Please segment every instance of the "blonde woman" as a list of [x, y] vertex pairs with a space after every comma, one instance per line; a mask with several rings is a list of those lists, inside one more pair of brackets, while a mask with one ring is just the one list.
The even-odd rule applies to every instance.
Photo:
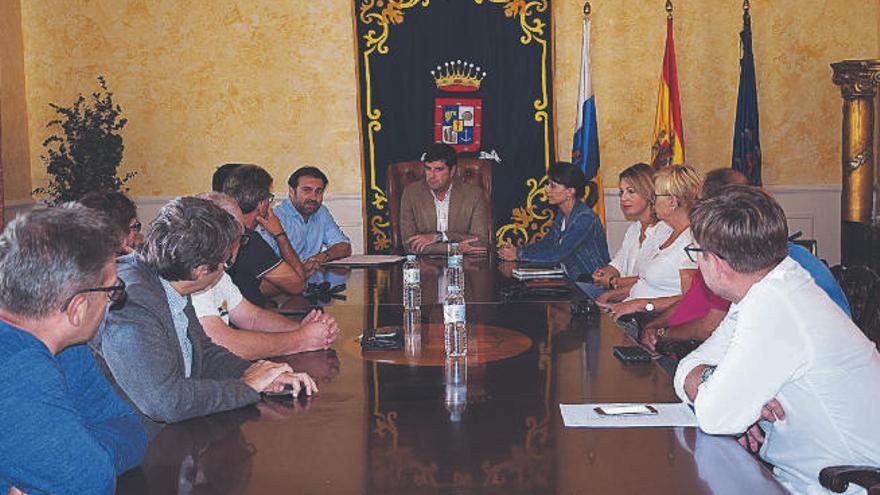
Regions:
[[650, 166], [644, 163], [638, 163], [627, 168], [619, 174], [619, 196], [620, 208], [624, 215], [631, 223], [626, 232], [621, 246], [609, 264], [594, 271], [592, 275], [594, 283], [609, 289], [629, 287], [638, 281], [639, 265], [644, 264], [646, 258], [652, 254], [659, 243], [665, 242], [673, 230], [664, 222], [658, 222], [651, 206], [651, 197], [654, 192], [654, 185], [653, 181], [654, 171]]
[[[671, 228], [671, 232], [664, 241], [647, 253], [644, 262], [640, 265], [638, 281], [630, 287], [606, 292], [599, 301], [615, 320], [624, 315], [639, 312], [655, 313], [664, 310], [679, 300], [683, 291], [688, 288], [696, 267], [683, 248], [693, 241], [690, 229], [689, 212], [694, 206], [702, 189], [702, 176], [689, 166], [673, 166], [661, 169], [654, 175], [654, 190], [651, 198], [656, 216]], [[610, 305], [608, 301], [624, 300]]]

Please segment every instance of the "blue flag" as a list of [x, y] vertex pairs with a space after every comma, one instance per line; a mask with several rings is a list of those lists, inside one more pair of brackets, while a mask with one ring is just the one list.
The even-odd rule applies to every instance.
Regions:
[[740, 34], [742, 49], [741, 64], [732, 161], [732, 168], [741, 172], [749, 179], [750, 184], [758, 186], [762, 185], [761, 172], [761, 165], [762, 161], [759, 132], [759, 120], [755, 70], [752, 46], [752, 36], [749, 11], [745, 10], [743, 17], [743, 29]]

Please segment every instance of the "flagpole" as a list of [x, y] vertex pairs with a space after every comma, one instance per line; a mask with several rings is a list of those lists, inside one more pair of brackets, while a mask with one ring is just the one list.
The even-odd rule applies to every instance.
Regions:
[[667, 18], [672, 20], [673, 16], [673, 5], [671, 0], [666, 0], [665, 9], [667, 13]]
[[743, 9], [746, 13], [747, 12], [750, 10], [750, 1], [748, 0], [744, 0], [743, 3]]
[[588, 1], [584, 3], [583, 9], [583, 13], [585, 17], [589, 19], [591, 11], [591, 5], [589, 1]]

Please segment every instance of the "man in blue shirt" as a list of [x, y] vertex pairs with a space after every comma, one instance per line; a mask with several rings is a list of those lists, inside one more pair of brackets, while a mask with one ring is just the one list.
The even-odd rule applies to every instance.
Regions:
[[117, 475], [141, 463], [148, 440], [139, 417], [114, 391], [106, 380], [85, 343], [95, 334], [109, 306], [111, 310], [125, 302], [125, 286], [117, 278], [114, 257], [120, 243], [116, 230], [103, 214], [78, 204], [34, 211], [13, 220], [0, 238], [0, 412], [0, 493], [5, 494], [13, 487], [27, 494], [110, 494], [114, 492]]
[[[351, 255], [351, 241], [340, 229], [329, 210], [322, 204], [328, 181], [326, 175], [316, 167], [306, 166], [298, 169], [288, 179], [288, 198], [281, 202], [274, 210], [282, 225], [292, 246], [303, 263], [307, 273], [312, 273], [323, 263]], [[281, 254], [278, 244], [271, 234], [261, 227], [259, 232], [277, 254]]]

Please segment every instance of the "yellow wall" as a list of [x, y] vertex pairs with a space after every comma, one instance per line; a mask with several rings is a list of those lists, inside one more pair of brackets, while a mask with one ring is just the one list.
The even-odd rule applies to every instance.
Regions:
[[[47, 180], [40, 158], [46, 123], [52, 116], [46, 102], [69, 104], [79, 92], [92, 92], [97, 74], [104, 74], [130, 122], [124, 131], [126, 150], [123, 170], [141, 171], [131, 184], [133, 195], [172, 195], [206, 190], [213, 167], [227, 161], [250, 161], [266, 166], [280, 185], [293, 167], [311, 163], [329, 171], [332, 192], [361, 191], [359, 139], [351, 0], [213, 0], [209, 2], [190, 0], [28, 0], [20, 3], [27, 116], [8, 109], [4, 82], [4, 152], [8, 193], [15, 197]], [[848, 58], [880, 57], [880, 3], [876, 0], [757, 0], [753, 8], [765, 181], [769, 184], [822, 184], [839, 182], [841, 100], [837, 88], [831, 84], [830, 62]], [[604, 184], [614, 187], [618, 170], [648, 158], [665, 28], [662, 0], [593, 0], [593, 76], [598, 105]], [[676, 1], [676, 36], [687, 160], [703, 169], [729, 165], [738, 73], [738, 34], [741, 24], [741, 1]], [[559, 157], [569, 157], [578, 79], [582, 1], [556, 0], [556, 99]], [[3, 35], [4, 73], [15, 57], [14, 36]], [[7, 148], [7, 140], [26, 134], [30, 149]], [[0, 8], [14, 11], [19, 0], [6, 0]]]
[[[124, 169], [141, 171], [131, 184], [133, 195], [166, 195], [196, 192], [210, 188], [210, 176], [216, 166], [228, 161], [253, 162], [267, 167], [280, 187], [294, 167], [309, 163], [328, 169], [332, 191], [358, 191], [360, 187], [358, 141], [351, 5], [346, 1], [189, 1], [103, 0], [99, 1], [27, 0], [22, 9], [32, 150], [38, 150], [45, 133], [42, 126], [52, 116], [45, 102], [72, 102], [77, 93], [93, 91], [97, 74], [103, 74], [130, 122], [125, 129]], [[34, 184], [43, 184], [46, 176], [41, 163], [31, 160]]]
[[6, 201], [29, 199], [31, 190], [30, 167], [30, 154], [27, 127], [28, 118], [25, 94], [25, 75], [23, 61], [21, 17], [18, 0], [2, 0], [0, 4], [0, 111], [2, 119], [0, 123], [0, 162], [4, 169], [4, 192]]
[[[753, 0], [752, 19], [758, 85], [764, 181], [768, 184], [828, 184], [840, 182], [840, 142], [841, 100], [839, 90], [831, 82], [830, 63], [844, 59], [880, 57], [880, 34], [877, 21], [880, 16], [880, 1], [851, 0], [828, 2], [820, 0]], [[594, 89], [597, 100], [603, 175], [606, 186], [616, 185], [616, 173], [632, 163], [648, 160], [665, 34], [665, 14], [662, 1], [625, 0], [595, 1], [593, 5], [593, 63]], [[739, 68], [738, 33], [742, 25], [740, 0], [675, 2], [675, 36], [687, 161], [704, 170], [730, 165]], [[571, 105], [577, 94], [578, 48], [575, 40], [581, 39], [580, 1], [557, 2], [557, 111], [560, 157], [567, 157], [571, 141], [570, 131], [575, 109]]]

